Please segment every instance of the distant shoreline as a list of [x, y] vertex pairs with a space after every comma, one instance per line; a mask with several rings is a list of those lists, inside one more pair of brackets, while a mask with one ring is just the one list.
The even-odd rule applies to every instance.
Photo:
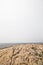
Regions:
[[4, 48], [12, 46], [18, 44], [43, 44], [43, 43], [39, 42], [37, 43], [0, 43], [0, 48]]

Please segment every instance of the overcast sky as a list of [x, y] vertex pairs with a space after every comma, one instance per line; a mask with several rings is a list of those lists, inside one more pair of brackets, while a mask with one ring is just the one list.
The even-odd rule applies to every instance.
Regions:
[[33, 42], [43, 42], [43, 0], [0, 0], [0, 43], [20, 43]]

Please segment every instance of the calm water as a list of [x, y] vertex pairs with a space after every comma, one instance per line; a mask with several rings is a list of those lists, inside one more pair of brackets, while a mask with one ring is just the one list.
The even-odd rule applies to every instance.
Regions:
[[[29, 43], [0, 43], [0, 48], [3, 48], [11, 46], [17, 44], [29, 44]], [[39, 44], [43, 44], [43, 43], [37, 43]], [[30, 45], [31, 44], [33, 43], [30, 43]], [[35, 42], [34, 44], [36, 44]]]

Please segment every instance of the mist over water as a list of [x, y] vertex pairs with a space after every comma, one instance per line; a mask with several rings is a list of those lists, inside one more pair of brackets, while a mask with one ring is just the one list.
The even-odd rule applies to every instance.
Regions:
[[[35, 43], [39, 42], [43, 42], [43, 0], [0, 0], [0, 47], [3, 47], [7, 45], [7, 46], [10, 45], [5, 43], [11, 43], [9, 44], [14, 43], [28, 43], [35, 42]], [[3, 42], [3, 46], [2, 44]]]

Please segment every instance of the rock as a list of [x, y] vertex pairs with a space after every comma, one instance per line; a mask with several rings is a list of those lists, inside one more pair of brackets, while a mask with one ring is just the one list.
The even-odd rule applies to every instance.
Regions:
[[18, 45], [14, 45], [14, 46], [2, 49], [0, 49], [0, 65], [43, 65], [43, 44], [16, 44]]

